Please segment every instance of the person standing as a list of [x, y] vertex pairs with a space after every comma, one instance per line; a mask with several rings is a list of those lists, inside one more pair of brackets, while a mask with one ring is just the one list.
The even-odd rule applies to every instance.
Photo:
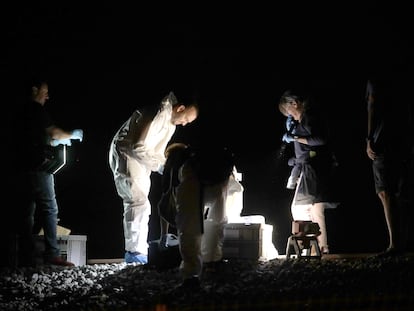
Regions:
[[35, 212], [40, 215], [41, 226], [43, 227], [45, 248], [44, 257], [44, 263], [48, 264], [66, 266], [75, 265], [61, 257], [57, 241], [58, 206], [55, 191], [55, 182], [53, 172], [49, 171], [51, 161], [53, 161], [53, 147], [60, 145], [71, 145], [71, 140], [83, 141], [83, 129], [77, 129], [67, 131], [55, 125], [45, 106], [49, 98], [49, 85], [47, 81], [42, 79], [36, 79], [31, 82], [30, 98], [24, 108], [23, 117], [23, 126], [24, 134], [27, 139], [21, 146], [23, 150], [20, 154], [27, 158], [22, 163], [24, 177], [20, 181], [24, 183], [25, 195], [25, 200], [19, 216], [18, 243], [19, 250], [18, 259], [18, 266], [34, 265], [34, 246], [33, 234]]
[[194, 121], [198, 116], [198, 105], [194, 102], [187, 104], [178, 101], [174, 93], [170, 92], [162, 99], [160, 104], [135, 110], [130, 117], [126, 120], [115, 134], [110, 145], [109, 156], [109, 163], [114, 179], [115, 185], [118, 195], [122, 198], [124, 210], [123, 215], [123, 223], [125, 246], [125, 262], [145, 264], [148, 262], [148, 247], [149, 217], [151, 213], [151, 205], [148, 197], [151, 185], [151, 172], [162, 172], [165, 162], [165, 149], [176, 129], [177, 125], [184, 126]]
[[200, 287], [200, 280], [202, 275], [203, 267], [209, 266], [213, 269], [219, 266], [222, 262], [223, 254], [224, 226], [228, 221], [227, 216], [232, 208], [239, 210], [236, 202], [228, 202], [228, 198], [242, 191], [242, 186], [238, 187], [238, 181], [232, 176], [235, 171], [233, 155], [227, 148], [222, 148], [209, 145], [199, 148], [187, 148], [182, 150], [188, 158], [184, 162], [181, 156], [177, 167], [178, 171], [178, 180], [175, 191], [175, 200], [177, 212], [175, 219], [177, 232], [179, 240], [179, 247], [182, 260], [179, 268], [183, 281], [179, 288], [186, 289], [195, 289]]
[[309, 105], [309, 100], [299, 93], [289, 90], [284, 92], [279, 101], [279, 110], [283, 115], [287, 117], [287, 122], [289, 128], [281, 140], [289, 144], [293, 142], [295, 156], [293, 160], [295, 172], [300, 172], [297, 183], [293, 183], [289, 179], [287, 187], [295, 189], [295, 193], [291, 206], [292, 220], [312, 221], [318, 223], [320, 230], [320, 235], [317, 237], [320, 250], [322, 254], [328, 254], [329, 250], [325, 217], [325, 208], [335, 208], [338, 204], [332, 197], [329, 186], [331, 183], [332, 170], [335, 164], [334, 156], [329, 147], [329, 133], [326, 120]]
[[409, 122], [410, 110], [406, 98], [399, 99], [400, 94], [403, 87], [396, 79], [391, 79], [376, 75], [368, 79], [366, 86], [366, 91], [365, 100], [367, 107], [367, 122], [366, 153], [368, 157], [372, 162], [372, 169], [375, 188], [376, 193], [382, 204], [388, 235], [388, 245], [385, 251], [380, 254], [389, 255], [397, 254], [403, 250], [401, 226], [404, 222], [402, 218], [400, 207], [401, 196], [409, 193], [403, 189], [407, 184], [403, 177], [409, 170], [407, 164], [412, 153], [412, 133]]

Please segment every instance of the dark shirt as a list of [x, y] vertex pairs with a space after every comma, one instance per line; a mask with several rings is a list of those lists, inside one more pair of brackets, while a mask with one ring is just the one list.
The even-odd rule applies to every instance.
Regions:
[[[410, 132], [409, 115], [410, 111], [409, 106], [408, 87], [403, 85], [408, 82], [394, 77], [392, 78], [372, 78], [368, 80], [366, 90], [366, 101], [369, 95], [373, 96], [374, 100], [372, 114], [373, 112], [371, 129], [367, 136], [373, 143], [374, 150], [378, 153], [388, 150], [396, 155], [405, 152], [407, 142], [412, 134]], [[368, 104], [368, 109], [370, 108]]]
[[[371, 123], [371, 127], [367, 138], [371, 140], [377, 152], [381, 151], [385, 146], [387, 141], [386, 136], [387, 132], [385, 128], [386, 120], [386, 104], [387, 102], [391, 103], [390, 91], [389, 90], [392, 84], [386, 83], [382, 80], [375, 79], [371, 79], [367, 81], [366, 94], [366, 98], [368, 105], [367, 109], [372, 111]], [[371, 95], [373, 99], [372, 110], [371, 108], [368, 99]]]
[[19, 144], [24, 144], [19, 148], [23, 150], [22, 159], [24, 168], [29, 169], [34, 169], [40, 166], [48, 156], [52, 150], [49, 144], [49, 138], [46, 131], [47, 128], [53, 126], [53, 122], [51, 117], [44, 106], [34, 101], [29, 101], [25, 107], [23, 115], [23, 132], [24, 130], [23, 138]]

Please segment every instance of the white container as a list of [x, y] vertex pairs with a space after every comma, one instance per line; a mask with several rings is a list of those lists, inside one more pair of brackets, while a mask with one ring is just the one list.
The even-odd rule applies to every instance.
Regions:
[[272, 242], [273, 225], [264, 224], [255, 224], [233, 223], [227, 223], [224, 227], [223, 258], [233, 258], [250, 259], [267, 260], [274, 259], [278, 254]]
[[[87, 235], [58, 235], [57, 240], [58, 246], [60, 250], [60, 256], [66, 260], [75, 264], [75, 266], [81, 266], [86, 264], [86, 247]], [[39, 235], [35, 237], [36, 243], [36, 252], [38, 261], [43, 262], [44, 242], [44, 235]]]

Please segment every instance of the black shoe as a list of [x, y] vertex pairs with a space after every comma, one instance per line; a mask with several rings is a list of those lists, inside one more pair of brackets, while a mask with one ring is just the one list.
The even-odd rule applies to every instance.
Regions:
[[396, 248], [389, 248], [385, 250], [385, 251], [378, 254], [373, 257], [380, 258], [384, 258], [395, 257], [403, 255], [405, 253], [401, 250]]
[[195, 276], [188, 278], [183, 281], [182, 284], [177, 287], [178, 290], [199, 290], [201, 287], [199, 278]]
[[225, 271], [226, 265], [227, 267], [228, 260], [223, 259], [221, 260], [211, 262], [203, 263], [203, 271], [206, 273], [219, 273]]
[[36, 261], [34, 260], [19, 260], [17, 266], [17, 267], [22, 268], [36, 268], [37, 266]]
[[61, 257], [59, 256], [54, 257], [45, 259], [45, 264], [48, 265], [52, 265], [63, 266], [70, 267], [75, 266], [75, 264], [71, 262], [67, 261]]
[[20, 254], [17, 259], [17, 267], [28, 268], [32, 268], [36, 267], [36, 261], [33, 255], [31, 254]]

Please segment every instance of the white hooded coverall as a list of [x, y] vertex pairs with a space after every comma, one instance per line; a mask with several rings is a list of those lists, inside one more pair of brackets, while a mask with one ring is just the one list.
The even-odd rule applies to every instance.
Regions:
[[[176, 126], [171, 123], [172, 107], [177, 101], [172, 92], [163, 99], [159, 110], [147, 128], [143, 128], [141, 123], [144, 115], [136, 109], [131, 116], [121, 127], [115, 135], [111, 143], [109, 153], [109, 161], [110, 167], [113, 173], [115, 184], [118, 195], [122, 198], [124, 210], [123, 215], [123, 223], [125, 243], [125, 251], [138, 252], [145, 255], [148, 255], [148, 227], [149, 217], [151, 213], [151, 206], [148, 196], [150, 191], [151, 181], [150, 176], [152, 171], [161, 171], [166, 160], [164, 154], [165, 148], [175, 131]], [[144, 138], [141, 134], [148, 128], [148, 131]]]

